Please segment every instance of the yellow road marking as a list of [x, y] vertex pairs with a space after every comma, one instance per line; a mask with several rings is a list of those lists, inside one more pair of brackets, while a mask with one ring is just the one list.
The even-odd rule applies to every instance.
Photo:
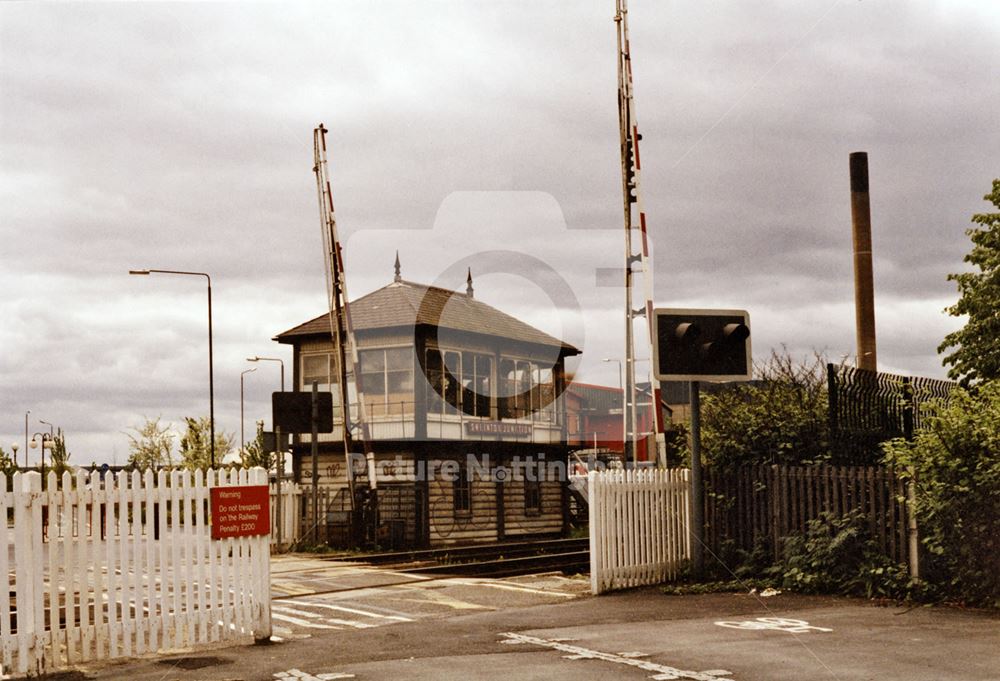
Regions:
[[271, 585], [272, 589], [278, 590], [288, 595], [305, 595], [313, 593], [315, 590], [296, 583], [284, 580], [272, 580]]

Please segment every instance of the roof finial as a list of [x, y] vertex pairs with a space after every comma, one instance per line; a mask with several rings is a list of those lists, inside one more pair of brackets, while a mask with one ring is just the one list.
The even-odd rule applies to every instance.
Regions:
[[401, 269], [398, 250], [397, 249], [395, 258], [394, 269], [394, 282], [402, 282], [401, 273]]
[[466, 293], [469, 298], [474, 298], [474, 294], [473, 283], [471, 272], [471, 268], [469, 266], [467, 276], [467, 286]]

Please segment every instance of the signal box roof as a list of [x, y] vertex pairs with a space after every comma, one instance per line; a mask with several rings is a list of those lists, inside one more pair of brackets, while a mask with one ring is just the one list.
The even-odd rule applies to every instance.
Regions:
[[[426, 325], [463, 332], [496, 337], [530, 344], [560, 348], [562, 355], [578, 355], [579, 349], [476, 299], [468, 294], [399, 279], [350, 303], [350, 314], [355, 331], [362, 332], [382, 329], [405, 328]], [[324, 314], [277, 335], [274, 339], [280, 343], [293, 344], [310, 337], [330, 337], [329, 313]]]

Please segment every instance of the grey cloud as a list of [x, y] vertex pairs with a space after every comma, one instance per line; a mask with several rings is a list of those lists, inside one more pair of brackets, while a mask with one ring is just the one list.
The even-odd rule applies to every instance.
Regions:
[[[358, 296], [389, 281], [395, 248], [400, 248], [405, 276], [430, 282], [463, 253], [503, 246], [540, 254], [571, 283], [589, 320], [582, 375], [614, 385], [613, 368], [592, 358], [621, 355], [620, 290], [593, 288], [592, 269], [621, 265], [621, 214], [612, 2], [596, 0], [569, 6], [532, 3], [336, 4], [0, 4], [0, 227], [4, 252], [0, 373], [0, 443], [18, 438], [25, 409], [58, 415], [92, 456], [124, 458], [128, 441], [119, 434], [146, 414], [171, 420], [205, 411], [203, 296], [200, 283], [127, 277], [129, 267], [211, 271], [216, 295], [217, 413], [221, 429], [238, 432], [238, 376], [243, 356], [283, 352], [270, 337], [320, 312], [325, 304], [310, 134], [320, 120], [330, 129], [331, 173], [341, 234], [347, 240], [351, 294]], [[946, 273], [963, 269], [967, 226], [997, 170], [999, 91], [993, 86], [1000, 18], [983, 3], [669, 3], [630, 2], [637, 109], [641, 133], [645, 207], [652, 232], [657, 304], [746, 306], [755, 318], [755, 350], [786, 343], [798, 353], [824, 347], [836, 358], [853, 347], [848, 153], [870, 152], [880, 356], [885, 367], [942, 376], [934, 348], [955, 323], [939, 312], [956, 295]], [[519, 235], [474, 219], [458, 242], [437, 243], [436, 220], [449, 195], [462, 190], [528, 190], [552, 195], [570, 231], [555, 250], [542, 229]], [[483, 278], [476, 294], [512, 314], [543, 321], [548, 304], [529, 289]], [[248, 411], [265, 418], [271, 375], [258, 370], [251, 381]]]

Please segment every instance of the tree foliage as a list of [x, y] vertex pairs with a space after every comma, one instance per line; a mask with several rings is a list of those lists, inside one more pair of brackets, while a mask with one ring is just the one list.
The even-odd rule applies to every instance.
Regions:
[[[200, 469], [205, 470], [211, 468], [211, 423], [208, 417], [195, 418], [185, 417], [186, 430], [180, 440], [180, 465], [184, 468], [190, 470]], [[234, 435], [218, 432], [215, 435], [215, 459], [217, 466], [221, 464], [223, 460], [233, 449]]]
[[17, 465], [13, 458], [13, 456], [8, 454], [1, 446], [0, 448], [0, 474], [6, 475], [8, 478], [18, 471]]
[[52, 446], [50, 452], [51, 469], [60, 479], [64, 472], [72, 472], [73, 468], [68, 464], [71, 454], [66, 450], [65, 437], [63, 432], [60, 428], [53, 440]]
[[172, 455], [174, 435], [171, 431], [171, 424], [160, 425], [160, 417], [153, 419], [146, 418], [142, 426], [138, 428], [133, 428], [135, 434], [126, 434], [130, 441], [129, 447], [130, 451], [129, 465], [138, 470], [153, 469], [172, 466]]
[[276, 458], [274, 453], [265, 451], [264, 442], [264, 428], [263, 421], [258, 421], [255, 440], [247, 444], [241, 454], [241, 466], [245, 468], [250, 468], [256, 466], [262, 467], [269, 472], [273, 466]]
[[717, 465], [730, 465], [756, 463], [776, 463], [795, 464], [821, 462], [829, 457], [829, 432], [825, 368], [826, 360], [817, 354], [811, 361], [800, 362], [792, 358], [784, 348], [781, 352], [772, 351], [770, 359], [754, 366], [755, 382], [732, 386], [706, 397], [702, 405], [702, 449], [706, 463]]
[[[952, 351], [943, 358], [943, 363], [950, 366], [947, 375], [967, 386], [987, 380], [1000, 378], [1000, 313], [1000, 212], [974, 214], [971, 221], [980, 226], [968, 229], [966, 233], [975, 245], [963, 260], [974, 266], [978, 271], [949, 275], [948, 279], [958, 283], [959, 301], [944, 310], [954, 316], [968, 316], [968, 320], [963, 328], [947, 335], [938, 349], [939, 354]], [[991, 193], [983, 197], [1000, 211], [1000, 179], [994, 179]]]
[[1000, 606], [1000, 380], [979, 385], [974, 391], [959, 388], [953, 392], [947, 404], [932, 405], [930, 415], [912, 443], [899, 439], [885, 443], [887, 462], [895, 465], [906, 475], [916, 475], [916, 513], [926, 557], [922, 564], [922, 575], [947, 598], [956, 598], [971, 604]]

